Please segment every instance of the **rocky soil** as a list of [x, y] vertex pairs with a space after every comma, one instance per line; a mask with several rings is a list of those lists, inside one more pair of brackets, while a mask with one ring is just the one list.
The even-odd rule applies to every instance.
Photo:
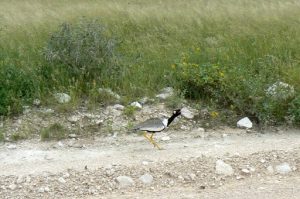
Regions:
[[[141, 136], [136, 134], [125, 134], [117, 136], [110, 135], [91, 139], [76, 139], [72, 138], [60, 141], [42, 142], [34, 139], [16, 143], [13, 148], [11, 142], [0, 146], [1, 173], [0, 182], [0, 192], [1, 198], [154, 198], [269, 198], [270, 194], [273, 194], [272, 198], [297, 198], [300, 194], [300, 134], [299, 130], [293, 130], [265, 133], [256, 132], [248, 133], [244, 130], [240, 129], [223, 128], [217, 130], [203, 131], [203, 129], [196, 129], [184, 131], [175, 131], [171, 129], [164, 133], [157, 134], [155, 138], [165, 150], [157, 150]], [[164, 139], [167, 135], [170, 139]]]

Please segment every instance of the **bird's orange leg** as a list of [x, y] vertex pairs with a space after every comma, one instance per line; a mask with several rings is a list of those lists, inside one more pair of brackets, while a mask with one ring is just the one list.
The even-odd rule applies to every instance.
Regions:
[[149, 137], [147, 136], [147, 132], [144, 132], [143, 136], [151, 143], [155, 146], [153, 147], [157, 147], [160, 151], [162, 148], [160, 148], [158, 144], [153, 140], [153, 134]]
[[144, 132], [143, 136], [151, 143], [153, 144], [150, 138], [147, 136], [147, 132]]
[[160, 150], [163, 148], [159, 147], [159, 146], [153, 139], [153, 133], [150, 137], [151, 142], [154, 146], [155, 148], [155, 146]]

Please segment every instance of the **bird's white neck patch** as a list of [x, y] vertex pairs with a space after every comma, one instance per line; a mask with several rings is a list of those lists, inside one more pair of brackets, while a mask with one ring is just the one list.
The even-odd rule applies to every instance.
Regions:
[[165, 127], [167, 127], [168, 123], [168, 119], [164, 118], [163, 117], [162, 122]]

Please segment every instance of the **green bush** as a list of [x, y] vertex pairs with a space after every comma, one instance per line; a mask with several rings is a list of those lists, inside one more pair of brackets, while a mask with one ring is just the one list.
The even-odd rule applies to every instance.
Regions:
[[192, 58], [195, 54], [193, 53], [198, 53], [196, 49], [195, 52], [191, 52], [190, 54], [183, 54], [179, 62], [171, 66], [175, 70], [175, 74], [180, 84], [181, 90], [184, 90], [186, 97], [194, 99], [209, 97], [217, 94], [216, 91], [221, 91], [224, 83], [224, 70], [220, 66], [216, 64], [206, 63], [200, 63]]
[[116, 43], [115, 40], [111, 39], [104, 26], [99, 20], [91, 20], [83, 18], [78, 23], [65, 23], [60, 26], [60, 29], [52, 34], [43, 52], [46, 60], [49, 63], [43, 67], [41, 72], [46, 79], [55, 81], [60, 85], [73, 85], [74, 83], [79, 84], [79, 87], [85, 86], [94, 81], [103, 83], [107, 80], [113, 81], [114, 74], [119, 73], [118, 59], [115, 50]]
[[123, 112], [123, 114], [127, 116], [128, 117], [133, 117], [136, 112], [138, 109], [137, 107], [129, 105], [130, 106], [126, 106]]
[[25, 103], [32, 102], [33, 97], [38, 94], [39, 87], [39, 83], [34, 71], [30, 71], [10, 65], [6, 66], [7, 65], [0, 67], [0, 115], [7, 115], [16, 114], [22, 112], [22, 105]]
[[[278, 65], [278, 60], [271, 56], [265, 56], [256, 60], [252, 60], [251, 64], [230, 65], [224, 61], [223, 66], [221, 62], [213, 63], [206, 59], [207, 53], [203, 58], [202, 56], [199, 47], [182, 56], [180, 60], [175, 64], [172, 67], [180, 88], [184, 92], [186, 97], [194, 99], [202, 99], [217, 104], [221, 107], [230, 108], [237, 111], [240, 114], [246, 114], [257, 119], [262, 122], [279, 122], [284, 120], [288, 113], [289, 102], [293, 99], [293, 95], [286, 97], [275, 97], [267, 94], [267, 89], [281, 78], [284, 78]], [[293, 104], [296, 106], [296, 102]]]

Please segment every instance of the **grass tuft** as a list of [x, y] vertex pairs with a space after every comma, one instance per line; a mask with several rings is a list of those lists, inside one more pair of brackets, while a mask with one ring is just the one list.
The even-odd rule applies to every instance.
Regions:
[[130, 106], [126, 106], [124, 109], [123, 114], [127, 116], [128, 117], [133, 117], [136, 112], [138, 109], [137, 107], [129, 105]]
[[41, 130], [41, 139], [42, 141], [55, 140], [60, 140], [66, 138], [67, 134], [67, 129], [65, 127], [58, 123], [54, 123], [48, 127]]

